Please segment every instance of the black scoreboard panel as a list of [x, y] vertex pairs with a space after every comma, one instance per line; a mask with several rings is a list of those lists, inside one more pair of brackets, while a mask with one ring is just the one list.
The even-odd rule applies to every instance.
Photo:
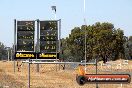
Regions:
[[40, 29], [43, 30], [58, 30], [57, 21], [40, 21]]
[[48, 53], [52, 52], [56, 52], [57, 48], [58, 36], [58, 26], [57, 21], [40, 21], [40, 52]]
[[17, 51], [34, 51], [34, 40], [35, 26], [35, 22], [33, 21], [17, 21]]
[[40, 35], [44, 35], [47, 36], [45, 35], [50, 36], [57, 36], [57, 30], [43, 30], [41, 29]]
[[40, 36], [40, 40], [43, 41], [57, 41], [57, 36]]
[[34, 31], [35, 29], [35, 21], [17, 21], [17, 30], [20, 31]]
[[30, 31], [18, 31], [17, 34], [17, 38], [20, 39], [34, 39], [34, 32]]
[[[55, 41], [42, 41], [44, 42], [41, 41], [40, 43], [41, 47], [40, 45], [41, 52], [56, 52], [56, 43]], [[55, 43], [51, 43], [54, 42], [55, 42]]]
[[31, 40], [21, 40], [23, 39], [17, 41], [17, 51], [34, 51], [34, 42]]

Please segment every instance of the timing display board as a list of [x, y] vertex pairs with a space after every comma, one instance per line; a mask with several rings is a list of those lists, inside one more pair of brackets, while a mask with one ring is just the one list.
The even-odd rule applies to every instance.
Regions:
[[35, 26], [35, 21], [17, 21], [17, 51], [34, 51], [34, 40]]
[[51, 21], [39, 21], [37, 25], [37, 28], [39, 28], [38, 32], [37, 32], [39, 36], [36, 37], [40, 39], [39, 41], [37, 40], [40, 44], [39, 49], [39, 53], [38, 50], [36, 54], [35, 49], [35, 40], [34, 42], [35, 38], [35, 21], [18, 21], [14, 23], [18, 25], [16, 25], [16, 29], [15, 34], [16, 40], [15, 45], [16, 43], [15, 59], [37, 59], [35, 58], [42, 59], [59, 59], [59, 55], [58, 51], [59, 46], [58, 35], [58, 21], [54, 21], [50, 20]]
[[14, 57], [14, 59], [30, 59], [28, 58], [32, 59], [36, 59], [36, 53], [34, 51], [34, 43], [35, 29], [35, 21], [17, 21], [17, 25], [16, 29], [17, 27], [16, 32], [17, 30], [16, 34], [16, 38], [17, 42], [16, 47], [16, 51]]
[[47, 53], [56, 52], [57, 48], [58, 36], [58, 26], [57, 21], [40, 21], [40, 52]]

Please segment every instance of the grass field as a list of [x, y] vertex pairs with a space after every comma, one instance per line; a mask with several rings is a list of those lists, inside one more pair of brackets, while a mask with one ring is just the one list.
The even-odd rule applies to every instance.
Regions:
[[[70, 69], [70, 67], [68, 66], [65, 67], [69, 69], [64, 70], [61, 70], [61, 66], [59, 71], [59, 65], [47, 64], [40, 65], [40, 72], [36, 72], [36, 64], [31, 64], [31, 88], [96, 88], [96, 85], [94, 84], [86, 84], [83, 86], [79, 86], [76, 82], [76, 70], [74, 69]], [[0, 88], [27, 88], [28, 86], [28, 64], [24, 63], [24, 65], [23, 63], [19, 72], [17, 71], [17, 67], [15, 73], [14, 72], [13, 66], [13, 62], [6, 62], [0, 61]], [[114, 65], [110, 68], [108, 68], [113, 70], [111, 71], [101, 71], [105, 69], [108, 70], [107, 66], [103, 65], [104, 66], [99, 65], [98, 68], [100, 71], [98, 72], [99, 74], [104, 73], [111, 73], [115, 72], [119, 73], [124, 72], [130, 73], [132, 76], [132, 61], [129, 61], [129, 63], [123, 66], [122, 67], [122, 68], [117, 69], [117, 64], [121, 63], [119, 62], [121, 61], [113, 61], [115, 62], [110, 62], [116, 64]], [[129, 84], [99, 84], [99, 88], [132, 88], [132, 82]], [[87, 66], [87, 72], [91, 74], [94, 73], [95, 73], [95, 66], [91, 65], [89, 66]], [[97, 64], [101, 63], [103, 62], [100, 62]], [[57, 65], [57, 69], [56, 67]]]

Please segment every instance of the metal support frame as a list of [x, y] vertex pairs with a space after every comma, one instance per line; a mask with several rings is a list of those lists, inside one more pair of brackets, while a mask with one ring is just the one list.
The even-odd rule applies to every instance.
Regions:
[[[40, 50], [40, 45], [39, 47], [40, 43], [40, 41], [39, 34], [40, 36], [39, 26], [39, 22], [40, 22], [38, 18], [37, 21], [37, 54]], [[36, 69], [37, 67], [37, 72], [39, 72], [39, 64], [37, 64]]]
[[[16, 50], [16, 19], [14, 19], [14, 54]], [[15, 58], [14, 60], [14, 74], [15, 72]]]
[[75, 62], [41, 62], [31, 61], [31, 59], [29, 63], [29, 61], [23, 61], [23, 63], [38, 64], [77, 64], [80, 65], [78, 64], [86, 65], [84, 64], [89, 65], [96, 65], [96, 63], [87, 63]]
[[[59, 19], [59, 55], [61, 52], [61, 19]], [[59, 65], [59, 71], [60, 69], [60, 63]], [[60, 54], [59, 57], [60, 59]]]
[[61, 19], [59, 19], [59, 53], [61, 50], [61, 39], [60, 41], [61, 37]]
[[[57, 44], [56, 47], [56, 60], [54, 61], [58, 61], [59, 58], [57, 58], [57, 53], [60, 53], [60, 48], [61, 40], [60, 42], [61, 36], [61, 19], [55, 21], [58, 21], [56, 22], [60, 24], [56, 25], [58, 26], [58, 31], [57, 35], [58, 33], [57, 37], [58, 35], [58, 40], [56, 44]], [[57, 63], [56, 65], [56, 72], [57, 70]]]
[[28, 63], [28, 88], [30, 88], [30, 76], [31, 78], [30, 73], [30, 64], [79, 64], [77, 65], [81, 64], [85, 64], [83, 65], [87, 64], [91, 65], [95, 65], [97, 63], [88, 63], [74, 62], [37, 62], [33, 61], [30, 59], [27, 61], [23, 61], [23, 63]]

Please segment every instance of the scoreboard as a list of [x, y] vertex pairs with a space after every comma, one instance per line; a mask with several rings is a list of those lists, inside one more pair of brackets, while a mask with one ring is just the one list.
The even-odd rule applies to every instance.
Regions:
[[34, 38], [35, 26], [35, 22], [33, 21], [17, 21], [17, 51], [34, 51]]
[[57, 48], [58, 36], [58, 26], [57, 21], [40, 21], [40, 52], [46, 53], [45, 52], [47, 53], [52, 52], [56, 52], [58, 47]]
[[[59, 40], [58, 33], [59, 35], [58, 30], [58, 21], [48, 20], [50, 21], [38, 21], [37, 24], [36, 23], [35, 21], [15, 21], [15, 41], [16, 39], [15, 44], [16, 46], [15, 51], [16, 49], [15, 54], [15, 59], [37, 59], [35, 58], [42, 59], [50, 59], [54, 60], [55, 59], [59, 59]], [[35, 36], [35, 28], [38, 28], [37, 29], [37, 33]], [[35, 48], [35, 41], [36, 37], [37, 39], [36, 45], [37, 44]], [[36, 27], [34, 26], [36, 25], [38, 26]]]

